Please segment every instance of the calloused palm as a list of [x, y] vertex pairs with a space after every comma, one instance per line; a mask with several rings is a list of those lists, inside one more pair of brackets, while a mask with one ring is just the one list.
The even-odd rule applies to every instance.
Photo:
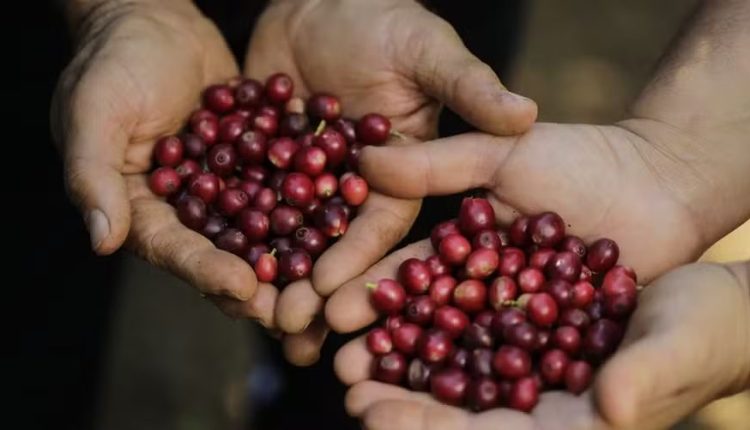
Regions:
[[[694, 264], [676, 270], [657, 280], [641, 294], [639, 306], [630, 321], [626, 336], [621, 347], [597, 375], [594, 388], [578, 396], [562, 391], [545, 392], [531, 414], [501, 408], [475, 413], [442, 404], [426, 393], [413, 392], [400, 387], [369, 380], [373, 357], [367, 349], [364, 336], [351, 341], [340, 350], [335, 359], [336, 373], [345, 384], [352, 385], [346, 399], [347, 412], [362, 419], [368, 430], [487, 430], [502, 429], [525, 430], [663, 429], [710, 401], [750, 387], [750, 266], [750, 262], [729, 267], [705, 264]], [[423, 258], [431, 253], [429, 241], [416, 243], [396, 252], [371, 269], [372, 277], [394, 277], [400, 262], [409, 257]]]
[[102, 4], [89, 15], [81, 27], [83, 34], [77, 53], [60, 78], [51, 113], [53, 127], [64, 158], [66, 180], [71, 198], [78, 204], [88, 224], [94, 250], [102, 255], [114, 252], [127, 240], [128, 247], [152, 263], [169, 270], [194, 285], [203, 293], [215, 297], [229, 314], [251, 314], [271, 325], [276, 290], [262, 284], [256, 295], [257, 281], [250, 267], [236, 256], [216, 249], [209, 240], [181, 225], [170, 205], [152, 194], [147, 187], [146, 172], [150, 168], [153, 143], [161, 136], [176, 132], [199, 102], [202, 89], [209, 84], [223, 81], [238, 74], [237, 65], [217, 29], [188, 2], [149, 2], [120, 5], [112, 2]]
[[[478, 128], [501, 135], [521, 132], [533, 124], [537, 107], [529, 100], [507, 92], [491, 69], [469, 53], [451, 26], [412, 0], [387, 0], [374, 2], [343, 0], [327, 0], [308, 2], [282, 0], [273, 3], [259, 20], [249, 46], [244, 74], [261, 80], [278, 71], [285, 71], [295, 80], [297, 95], [306, 96], [315, 92], [330, 92], [341, 98], [345, 116], [356, 118], [370, 112], [379, 112], [390, 118], [396, 130], [421, 140], [433, 138], [436, 132], [438, 115], [443, 102]], [[311, 282], [301, 281], [286, 288], [280, 297], [276, 315], [279, 326], [290, 334], [302, 331], [323, 306], [323, 299], [345, 282], [360, 274], [381, 258], [407, 233], [419, 210], [421, 200], [391, 198], [373, 191], [344, 237], [317, 261]], [[395, 138], [393, 144], [406, 142]]]

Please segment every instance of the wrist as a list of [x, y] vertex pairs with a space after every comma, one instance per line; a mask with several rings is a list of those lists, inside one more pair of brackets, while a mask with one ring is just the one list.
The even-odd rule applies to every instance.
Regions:
[[115, 17], [123, 16], [138, 10], [144, 7], [151, 7], [155, 9], [161, 9], [165, 10], [169, 9], [186, 11], [191, 7], [195, 9], [191, 0], [62, 0], [64, 3], [64, 13], [69, 28], [78, 36], [86, 31], [86, 27], [98, 27], [94, 24], [97, 22], [110, 20]]

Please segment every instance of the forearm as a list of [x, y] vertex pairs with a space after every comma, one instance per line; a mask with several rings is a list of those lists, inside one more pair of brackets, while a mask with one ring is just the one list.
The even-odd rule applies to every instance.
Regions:
[[653, 161], [655, 170], [666, 178], [665, 182], [692, 211], [700, 228], [704, 233], [707, 246], [750, 217], [750, 141], [750, 48], [750, 1], [738, 0], [710, 0], [702, 3], [672, 48], [664, 58], [654, 76], [632, 108], [633, 120], [624, 121], [622, 125], [645, 137], [652, 147], [646, 149], [646, 157]]

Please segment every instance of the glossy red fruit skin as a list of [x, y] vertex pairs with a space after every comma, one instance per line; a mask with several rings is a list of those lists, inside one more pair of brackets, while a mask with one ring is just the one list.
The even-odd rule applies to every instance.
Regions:
[[507, 344], [516, 346], [530, 352], [534, 351], [539, 346], [538, 331], [535, 326], [527, 322], [520, 322], [520, 323], [506, 327], [503, 333], [503, 338]]
[[331, 128], [325, 128], [322, 133], [314, 137], [313, 142], [314, 145], [320, 148], [326, 153], [327, 159], [327, 167], [330, 169], [334, 169], [341, 165], [346, 158], [347, 152], [346, 139], [339, 133]]
[[236, 114], [232, 114], [221, 118], [219, 122], [219, 141], [229, 143], [234, 143], [246, 129], [247, 121], [244, 117]]
[[321, 231], [313, 227], [303, 226], [295, 231], [292, 241], [294, 246], [305, 250], [315, 259], [323, 253], [327, 247], [327, 238]]
[[493, 320], [491, 329], [494, 335], [499, 338], [502, 337], [506, 328], [513, 325], [527, 320], [526, 314], [521, 310], [515, 307], [504, 307], [498, 311]]
[[251, 206], [251, 207], [260, 211], [267, 214], [271, 212], [275, 208], [277, 204], [277, 193], [273, 190], [269, 188], [263, 188], [258, 191], [255, 197]]
[[500, 389], [497, 383], [490, 377], [482, 377], [482, 378], [472, 381], [469, 386], [467, 393], [467, 403], [470, 409], [476, 412], [484, 411], [498, 406], [500, 402]]
[[621, 326], [613, 321], [606, 319], [600, 319], [593, 322], [586, 332], [583, 342], [583, 351], [585, 356], [589, 359], [598, 362], [603, 360], [613, 353], [619, 344], [623, 334]]
[[491, 348], [495, 342], [490, 328], [475, 323], [471, 323], [464, 331], [462, 339], [463, 345], [470, 349], [481, 348]]
[[277, 73], [270, 76], [267, 80], [265, 86], [265, 94], [267, 99], [271, 102], [277, 105], [281, 105], [291, 99], [294, 91], [294, 84], [291, 78], [287, 75], [283, 73]]
[[391, 352], [393, 348], [391, 337], [387, 330], [380, 328], [375, 328], [368, 333], [366, 340], [367, 345], [370, 352], [377, 355], [387, 354]]
[[528, 231], [529, 236], [532, 243], [541, 247], [554, 247], [565, 237], [565, 225], [561, 217], [557, 214], [553, 212], [545, 212], [531, 218], [529, 222]]
[[438, 224], [432, 229], [430, 237], [432, 245], [435, 250], [439, 249], [440, 244], [445, 237], [452, 234], [461, 234], [461, 233], [458, 227], [458, 219], [454, 219], [448, 221], [442, 222]]
[[282, 236], [286, 236], [296, 231], [303, 224], [304, 220], [303, 214], [299, 209], [284, 205], [280, 205], [272, 210], [269, 217], [270, 223], [270, 229], [275, 235]]
[[513, 385], [510, 394], [508, 404], [510, 408], [525, 412], [531, 412], [538, 402], [539, 394], [539, 389], [538, 384], [534, 377], [526, 377], [516, 381]]
[[205, 154], [207, 149], [207, 145], [203, 139], [197, 135], [192, 133], [183, 133], [180, 135], [180, 139], [183, 143], [184, 157], [193, 159], [197, 160]]
[[572, 305], [573, 299], [573, 291], [572, 286], [569, 282], [558, 278], [548, 281], [545, 287], [545, 291], [554, 299], [560, 309], [566, 308]]
[[404, 307], [406, 298], [406, 292], [402, 286], [397, 281], [389, 279], [382, 279], [375, 284], [366, 285], [372, 290], [371, 297], [371, 301], [373, 305], [379, 312], [387, 314], [394, 314], [400, 311]]
[[427, 264], [423, 261], [416, 258], [409, 258], [401, 263], [398, 269], [398, 280], [406, 289], [411, 294], [415, 295], [424, 293], [428, 291], [432, 278], [430, 270]]
[[429, 268], [431, 274], [434, 279], [439, 276], [448, 275], [450, 274], [450, 267], [442, 261], [438, 255], [432, 255], [425, 260], [425, 262]]
[[474, 279], [485, 279], [497, 270], [500, 260], [498, 252], [492, 249], [481, 248], [475, 250], [468, 255], [465, 268], [468, 277]]
[[485, 309], [476, 314], [473, 321], [474, 323], [487, 328], [491, 328], [493, 319], [494, 319], [495, 312], [489, 309]]
[[604, 314], [609, 318], [616, 320], [623, 320], [630, 316], [637, 306], [637, 296], [629, 294], [614, 294], [616, 295], [605, 296], [603, 300], [604, 310]]
[[314, 182], [315, 190], [315, 196], [321, 199], [325, 199], [329, 198], [335, 194], [338, 189], [338, 180], [333, 174], [329, 173], [324, 173], [319, 176], [315, 178]]
[[619, 247], [613, 240], [605, 238], [597, 240], [589, 246], [586, 258], [586, 264], [593, 272], [602, 273], [612, 268], [616, 263], [619, 257]]
[[236, 151], [239, 158], [243, 163], [252, 164], [260, 164], [265, 160], [268, 147], [267, 137], [261, 132], [254, 130], [249, 130], [240, 135], [235, 144]]
[[497, 252], [501, 249], [502, 243], [499, 235], [497, 231], [493, 229], [486, 229], [480, 231], [475, 234], [472, 240], [472, 247], [476, 250], [482, 248], [491, 249]]
[[164, 197], [175, 193], [179, 190], [181, 183], [181, 179], [176, 170], [170, 167], [159, 167], [150, 174], [149, 181], [149, 187], [154, 194]]
[[194, 112], [191, 116], [189, 121], [192, 132], [203, 140], [208, 147], [216, 143], [218, 136], [218, 119], [215, 114], [205, 109], [201, 109]]
[[252, 79], [244, 79], [235, 89], [234, 95], [237, 106], [244, 108], [254, 108], [260, 105], [263, 95], [263, 86], [259, 81]]
[[269, 171], [264, 167], [260, 165], [244, 165], [240, 171], [240, 175], [241, 179], [246, 180], [251, 180], [262, 184], [266, 182], [269, 177]]
[[593, 276], [593, 274], [591, 270], [586, 265], [582, 265], [581, 270], [581, 272], [579, 276], [579, 281], [592, 282]]
[[546, 275], [550, 279], [560, 278], [572, 283], [579, 279], [581, 268], [581, 261], [577, 254], [567, 251], [563, 251], [554, 255], [547, 264], [545, 268]]
[[222, 114], [231, 111], [235, 105], [234, 95], [232, 89], [226, 85], [211, 85], [203, 92], [203, 103], [206, 108], [217, 114]]
[[233, 228], [227, 228], [215, 237], [214, 242], [217, 248], [238, 255], [244, 251], [248, 245], [248, 240], [242, 232]]
[[429, 297], [439, 306], [450, 304], [453, 294], [453, 292], [457, 284], [456, 279], [449, 275], [444, 275], [433, 278], [429, 288]]
[[265, 113], [267, 114], [259, 114], [252, 118], [250, 125], [252, 129], [262, 133], [266, 136], [271, 137], [276, 136], [279, 126], [278, 122], [278, 118], [272, 115]]
[[201, 172], [202, 170], [201, 166], [195, 161], [191, 159], [184, 159], [175, 169], [178, 174], [183, 182], [184, 183], [188, 181], [192, 176]]
[[374, 362], [373, 378], [379, 381], [391, 384], [400, 384], [406, 375], [406, 360], [402, 354], [395, 351], [390, 352], [390, 353], [377, 357]]
[[289, 251], [281, 253], [279, 260], [279, 274], [285, 279], [289, 281], [294, 281], [309, 277], [312, 270], [312, 260], [310, 255], [305, 250], [293, 248]]
[[326, 164], [326, 154], [322, 149], [314, 146], [302, 147], [296, 153], [294, 157], [294, 169], [312, 178], [316, 177], [324, 171]]
[[530, 217], [522, 216], [515, 219], [511, 225], [509, 229], [509, 234], [512, 244], [516, 246], [521, 247], [526, 245], [530, 242], [529, 235], [529, 229]]
[[530, 375], [531, 371], [531, 357], [526, 351], [518, 347], [509, 345], [502, 345], [495, 353], [493, 357], [493, 368], [498, 375], [504, 378], [511, 379], [519, 379]]
[[417, 341], [417, 352], [420, 359], [427, 363], [435, 364], [445, 361], [452, 352], [454, 347], [452, 340], [448, 334], [441, 330], [435, 328], [424, 331]]
[[501, 275], [515, 277], [526, 265], [526, 258], [524, 253], [521, 249], [513, 247], [507, 247], [500, 250], [500, 263], [498, 267], [498, 271]]
[[154, 157], [157, 163], [162, 166], [175, 167], [183, 160], [184, 146], [179, 137], [175, 136], [167, 136], [158, 140], [155, 145], [153, 151]]
[[247, 237], [250, 242], [259, 242], [265, 239], [268, 235], [270, 227], [270, 222], [268, 216], [262, 212], [251, 208], [245, 208], [239, 212], [236, 221], [237, 228]]
[[430, 381], [433, 370], [432, 366], [429, 366], [419, 359], [414, 357], [410, 363], [407, 372], [407, 383], [410, 389], [417, 391], [429, 391], [430, 387]]
[[200, 199], [192, 196], [185, 196], [178, 201], [176, 208], [177, 216], [181, 223], [191, 229], [197, 231], [201, 231], [207, 222], [206, 204]]
[[[243, 254], [243, 258], [253, 267], [259, 259], [261, 255], [266, 254], [272, 254], [272, 249], [266, 244], [262, 243], [258, 243], [249, 246]], [[274, 254], [274, 260], [275, 258], [275, 252]]]
[[635, 271], [631, 267], [623, 265], [616, 265], [608, 271], [607, 275], [614, 277], [622, 276], [623, 275], [631, 278], [636, 284], [638, 280]]
[[237, 165], [237, 157], [235, 149], [231, 144], [222, 143], [212, 146], [207, 155], [206, 160], [209, 170], [221, 177], [225, 177], [234, 173]]
[[637, 294], [637, 286], [634, 280], [630, 277], [619, 272], [608, 272], [603, 279], [600, 291], [605, 296], [612, 296], [620, 294], [628, 294], [634, 296]]
[[435, 398], [444, 403], [455, 406], [459, 406], [463, 404], [466, 396], [470, 381], [465, 372], [459, 369], [451, 368], [441, 370], [431, 376], [431, 392]]
[[437, 306], [433, 300], [427, 296], [417, 296], [407, 301], [404, 313], [405, 318], [410, 322], [424, 326], [430, 324], [433, 320], [434, 313], [437, 307]]
[[364, 116], [357, 122], [356, 129], [356, 134], [359, 140], [366, 144], [373, 145], [378, 145], [383, 143], [388, 139], [391, 129], [391, 122], [385, 117], [376, 113], [369, 113]]
[[358, 143], [354, 143], [349, 145], [347, 149], [347, 153], [345, 163], [348, 169], [355, 172], [359, 171], [359, 161], [362, 149], [364, 148], [364, 145]]
[[459, 234], [449, 234], [439, 243], [439, 254], [443, 261], [451, 265], [463, 265], [471, 252], [471, 245], [465, 237]]
[[382, 326], [387, 329], [390, 334], [393, 334], [394, 330], [402, 326], [406, 322], [402, 315], [392, 315], [387, 316]]
[[527, 267], [520, 271], [517, 276], [519, 289], [525, 293], [535, 293], [541, 291], [544, 286], [545, 280], [543, 272], [539, 269], [532, 267]]
[[284, 179], [281, 188], [281, 196], [291, 205], [300, 208], [305, 206], [314, 200], [314, 184], [308, 176], [297, 172], [291, 172]]
[[322, 93], [312, 95], [308, 100], [307, 105], [307, 110], [308, 114], [317, 119], [332, 123], [341, 117], [341, 105], [339, 99], [333, 95]]
[[472, 237], [482, 230], [495, 228], [495, 214], [493, 209], [488, 200], [483, 198], [475, 198], [469, 197], [463, 199], [459, 212], [458, 219], [458, 225], [460, 230], [467, 236]]
[[345, 118], [337, 119], [333, 124], [334, 129], [344, 136], [347, 142], [352, 145], [357, 142], [356, 128], [356, 124], [353, 120]]
[[267, 153], [267, 157], [273, 166], [279, 169], [287, 170], [291, 167], [293, 159], [300, 148], [299, 144], [291, 138], [283, 137], [270, 141]]
[[327, 236], [331, 238], [339, 237], [345, 233], [348, 228], [348, 217], [345, 209], [339, 205], [329, 203], [322, 207], [315, 215], [315, 225]]
[[403, 322], [400, 326], [393, 330], [391, 334], [394, 347], [399, 351], [410, 356], [414, 355], [416, 353], [419, 340], [423, 333], [423, 329], [419, 326], [415, 324], [407, 322]]
[[573, 361], [569, 363], [566, 369], [564, 381], [567, 390], [572, 393], [577, 395], [582, 393], [590, 386], [593, 375], [593, 370], [590, 364], [582, 360], [580, 361]]
[[580, 332], [574, 326], [559, 326], [554, 332], [552, 336], [553, 343], [561, 350], [572, 356], [576, 356], [580, 350], [582, 341]]
[[556, 386], [560, 384], [564, 381], [567, 368], [570, 362], [568, 355], [563, 350], [557, 349], [552, 349], [545, 352], [542, 356], [539, 363], [539, 369], [543, 379], [548, 384], [552, 386]]
[[459, 308], [468, 313], [474, 313], [484, 309], [487, 296], [487, 289], [483, 282], [476, 280], [466, 280], [457, 285], [453, 293], [453, 303]]
[[444, 330], [447, 334], [453, 338], [458, 338], [463, 332], [465, 328], [469, 325], [470, 321], [467, 315], [463, 311], [451, 306], [442, 306], [435, 309], [434, 316], [433, 325], [437, 328]]
[[585, 243], [579, 236], [569, 235], [564, 238], [557, 246], [558, 251], [569, 251], [574, 253], [579, 256], [583, 262], [587, 252], [587, 248]]
[[245, 192], [239, 189], [233, 188], [227, 188], [222, 191], [219, 194], [216, 201], [216, 206], [221, 214], [231, 217], [237, 214], [249, 204], [249, 198]]
[[340, 183], [340, 192], [346, 203], [352, 206], [359, 206], [363, 204], [369, 195], [369, 188], [365, 179], [351, 172], [342, 176]]
[[216, 237], [227, 228], [227, 223], [226, 219], [222, 216], [216, 215], [208, 216], [208, 218], [204, 226], [201, 231], [201, 234], [210, 239], [214, 239]]
[[277, 278], [278, 272], [278, 262], [275, 256], [268, 253], [264, 253], [258, 257], [257, 261], [253, 266], [258, 281], [271, 283]]
[[530, 255], [528, 263], [529, 267], [533, 267], [538, 269], [543, 270], [549, 261], [556, 253], [555, 249], [549, 248], [539, 248]]
[[289, 113], [279, 121], [279, 133], [281, 136], [296, 137], [303, 134], [309, 130], [309, 121], [307, 115], [296, 113]]
[[541, 327], [546, 327], [552, 325], [557, 320], [558, 314], [558, 306], [553, 297], [546, 293], [536, 293], [531, 296], [527, 306], [527, 314], [530, 321]]
[[490, 306], [497, 310], [499, 310], [506, 304], [513, 301], [517, 297], [518, 291], [518, 287], [513, 278], [506, 276], [501, 276], [493, 280], [488, 290], [488, 301]]
[[465, 369], [469, 358], [469, 353], [465, 348], [459, 347], [454, 349], [447, 359], [444, 364], [445, 367], [448, 367], [460, 369]]
[[559, 325], [564, 326], [572, 326], [582, 333], [588, 328], [591, 322], [591, 318], [588, 313], [581, 309], [577, 308], [569, 308], [563, 310], [560, 314], [558, 321]]
[[584, 281], [579, 281], [572, 285], [572, 296], [571, 305], [577, 308], [585, 308], [593, 301], [595, 290], [593, 286], [590, 282]]
[[551, 344], [551, 333], [547, 330], [539, 330], [537, 333], [537, 344], [535, 350], [538, 351], [546, 351]]
[[492, 363], [494, 352], [488, 348], [476, 348], [469, 353], [466, 369], [474, 378], [487, 377], [492, 376], [493, 369], [492, 368]]

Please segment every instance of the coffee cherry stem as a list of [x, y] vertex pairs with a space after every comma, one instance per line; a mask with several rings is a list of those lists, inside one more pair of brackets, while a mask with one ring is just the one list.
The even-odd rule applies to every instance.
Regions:
[[321, 120], [316, 129], [314, 133], [314, 136], [320, 136], [325, 129], [326, 127], [326, 122], [325, 120]]
[[365, 287], [369, 290], [373, 290], [377, 288], [377, 284], [372, 282], [367, 282], [365, 285]]
[[389, 134], [390, 134], [391, 137], [394, 137], [401, 140], [405, 140], [406, 139], [406, 135], [396, 130], [392, 129]]

